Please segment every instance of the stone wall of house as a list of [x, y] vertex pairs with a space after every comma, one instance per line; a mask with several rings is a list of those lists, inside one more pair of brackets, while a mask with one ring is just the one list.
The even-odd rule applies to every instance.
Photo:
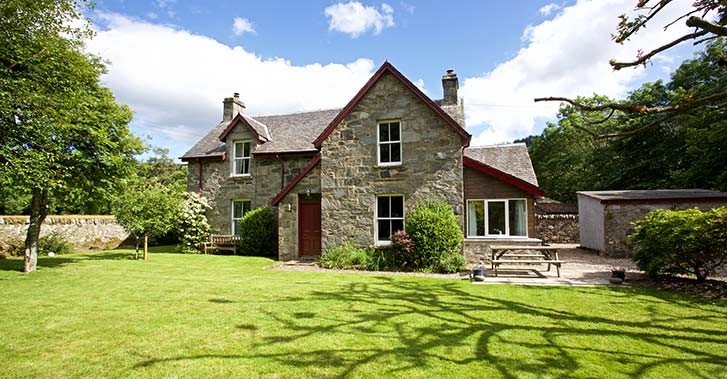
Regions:
[[[348, 241], [367, 246], [374, 245], [375, 209], [377, 195], [395, 194], [404, 196], [406, 216], [419, 200], [438, 198], [444, 199], [450, 203], [458, 216], [459, 224], [463, 226], [463, 192], [461, 140], [459, 135], [444, 123], [442, 119], [391, 74], [385, 74], [368, 92], [323, 144], [320, 177], [322, 200], [322, 245], [323, 249]], [[400, 120], [402, 143], [402, 166], [377, 167], [377, 123], [381, 120]]]
[[[233, 145], [232, 141], [250, 138], [253, 152], [258, 142], [245, 127], [238, 124], [228, 135], [226, 147], [226, 157], [225, 161], [205, 159], [201, 161], [202, 167], [202, 187], [201, 191], [210, 201], [212, 208], [207, 211], [207, 216], [214, 233], [225, 234], [231, 233], [231, 213], [233, 200], [251, 200], [252, 209], [268, 205], [274, 196], [301, 171], [304, 166], [310, 161], [310, 157], [290, 157], [278, 159], [272, 158], [257, 158], [253, 155], [250, 164], [250, 176], [231, 176], [232, 169]], [[199, 161], [189, 162], [187, 191], [198, 191], [200, 186], [199, 175]]]
[[545, 242], [550, 243], [579, 243], [580, 233], [578, 218], [578, 214], [536, 214], [535, 230], [536, 228], [535, 237]]
[[278, 254], [279, 260], [284, 261], [298, 258], [299, 249], [298, 244], [298, 198], [299, 194], [305, 194], [309, 192], [312, 194], [321, 194], [320, 179], [320, 164], [318, 164], [297, 184], [293, 188], [281, 201], [278, 205], [278, 230], [279, 240]]
[[684, 202], [680, 203], [640, 204], [608, 204], [604, 205], [604, 238], [605, 246], [604, 253], [610, 256], [629, 256], [631, 252], [626, 245], [627, 236], [634, 230], [631, 222], [644, 218], [650, 212], [659, 209], [666, 209], [679, 210], [695, 208], [705, 211], [718, 207], [727, 205], [726, 203], [708, 202]]
[[[121, 226], [117, 224], [113, 216], [81, 215], [49, 215], [41, 227], [41, 237], [54, 233], [61, 235], [70, 243], [79, 248], [90, 249], [110, 249], [118, 247], [130, 236]], [[0, 216], [0, 251], [9, 243], [18, 240], [24, 240], [27, 232], [29, 216]]]

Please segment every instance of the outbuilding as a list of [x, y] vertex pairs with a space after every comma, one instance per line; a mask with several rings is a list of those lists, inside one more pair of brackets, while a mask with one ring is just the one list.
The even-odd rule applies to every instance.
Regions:
[[659, 209], [683, 210], [695, 207], [705, 211], [714, 208], [727, 205], [727, 192], [721, 192], [699, 189], [666, 189], [662, 190], [624, 190], [602, 191], [586, 191], [578, 192], [578, 208], [580, 227], [580, 245], [585, 248], [599, 251], [609, 255], [628, 255], [629, 251], [626, 245], [626, 238], [633, 229], [632, 222], [644, 218], [649, 212]]

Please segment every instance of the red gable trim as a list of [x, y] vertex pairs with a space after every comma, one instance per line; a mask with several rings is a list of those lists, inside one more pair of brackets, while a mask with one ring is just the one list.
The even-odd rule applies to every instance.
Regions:
[[543, 196], [544, 192], [542, 189], [527, 182], [482, 163], [467, 157], [463, 157], [463, 165], [477, 170], [523, 190], [528, 193], [534, 196]]
[[226, 128], [219, 137], [220, 141], [224, 142], [229, 133], [234, 129], [235, 125], [240, 121], [259, 141], [263, 142], [267, 142], [267, 139], [259, 134], [245, 119], [239, 112], [232, 120]]
[[464, 129], [450, 116], [442, 108], [436, 104], [401, 73], [390, 63], [386, 61], [360, 90], [351, 100], [339, 113], [327, 127], [316, 139], [313, 143], [316, 148], [320, 148], [322, 144], [334, 130], [350, 113], [358, 103], [382, 76], [386, 73], [390, 73], [395, 77], [445, 121], [445, 123], [455, 130], [462, 138], [464, 147], [469, 146], [471, 135]]
[[320, 161], [321, 159], [321, 155], [319, 152], [303, 169], [290, 183], [283, 188], [283, 190], [274, 197], [271, 202], [271, 206], [277, 206], [280, 202]]

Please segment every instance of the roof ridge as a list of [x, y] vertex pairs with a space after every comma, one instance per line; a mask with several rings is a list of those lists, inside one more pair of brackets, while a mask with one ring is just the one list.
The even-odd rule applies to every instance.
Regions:
[[302, 114], [313, 113], [329, 111], [339, 111], [343, 108], [338, 107], [340, 108], [319, 109], [317, 110], [305, 111], [290, 113], [271, 114], [267, 115], [262, 115], [248, 116], [254, 119], [256, 117], [266, 117], [287, 116], [298, 115]]
[[506, 147], [523, 146], [527, 147], [528, 146], [524, 143], [520, 142], [516, 143], [496, 144], [489, 145], [473, 146], [466, 147], [468, 148], [465, 149], [472, 149], [491, 148]]

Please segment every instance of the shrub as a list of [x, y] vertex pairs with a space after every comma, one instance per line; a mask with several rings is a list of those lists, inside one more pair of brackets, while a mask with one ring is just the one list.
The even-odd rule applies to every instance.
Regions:
[[240, 250], [243, 255], [268, 256], [272, 256], [276, 255], [277, 247], [277, 227], [275, 215], [270, 207], [264, 207], [255, 209], [246, 213], [240, 221]]
[[463, 268], [466, 262], [462, 256], [463, 233], [450, 205], [442, 200], [420, 202], [406, 220], [406, 229], [414, 244], [415, 267], [426, 271], [445, 272], [454, 272]]
[[403, 230], [399, 230], [392, 235], [391, 238], [392, 246], [387, 253], [392, 260], [393, 267], [402, 269], [411, 268], [415, 268], [415, 244], [407, 232]]
[[63, 236], [59, 234], [54, 232], [40, 238], [38, 243], [39, 253], [45, 255], [51, 252], [57, 255], [74, 253], [74, 248]]
[[370, 261], [371, 249], [367, 249], [355, 246], [352, 242], [347, 242], [343, 244], [335, 246], [326, 250], [317, 261], [322, 267], [336, 269], [368, 269]]
[[727, 207], [722, 207], [708, 212], [703, 212], [697, 209], [691, 209], [679, 211], [659, 210], [650, 213], [642, 220], [634, 222], [635, 231], [629, 236], [629, 244], [635, 251], [634, 259], [641, 270], [652, 276], [667, 274], [694, 274], [699, 281], [703, 281], [719, 267], [727, 263]]
[[208, 203], [206, 198], [196, 193], [187, 192], [178, 219], [179, 249], [182, 253], [196, 253], [200, 251], [200, 247], [206, 242], [209, 237], [211, 229], [205, 214], [205, 209], [209, 207]]
[[25, 252], [25, 242], [20, 239], [14, 238], [12, 239], [6, 240], [0, 245], [0, 249], [5, 256], [15, 257], [19, 257], [24, 256]]

